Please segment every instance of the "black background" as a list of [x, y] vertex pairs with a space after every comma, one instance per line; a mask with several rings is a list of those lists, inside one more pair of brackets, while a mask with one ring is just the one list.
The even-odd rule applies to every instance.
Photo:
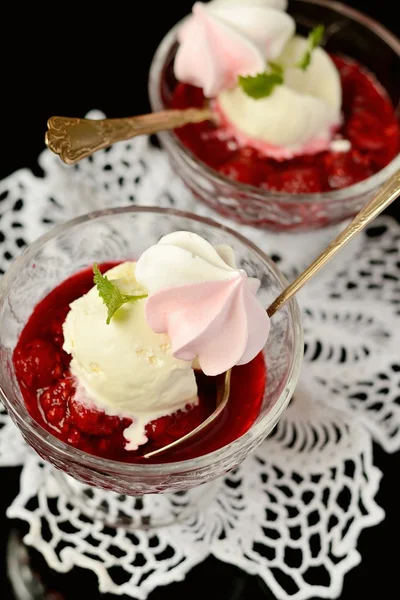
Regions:
[[[111, 117], [139, 114], [148, 111], [147, 76], [151, 60], [157, 46], [168, 29], [190, 10], [192, 1], [134, 0], [126, 5], [121, 3], [66, 5], [48, 4], [47, 10], [37, 6], [8, 5], [2, 7], [2, 32], [0, 37], [1, 109], [0, 142], [1, 146], [0, 179], [23, 167], [28, 167], [40, 174], [35, 159], [44, 146], [44, 134], [48, 117], [53, 115], [82, 116], [91, 108], [98, 108]], [[375, 464], [384, 472], [377, 500], [387, 513], [383, 523], [361, 534], [359, 546], [363, 562], [346, 576], [341, 599], [400, 598], [398, 542], [400, 531], [398, 482], [400, 455], [386, 455], [379, 447], [374, 447]], [[242, 573], [235, 568], [210, 559], [189, 573], [185, 582], [157, 590], [150, 596], [150, 600], [169, 598], [186, 599], [195, 591], [212, 600], [274, 598], [260, 579]], [[393, 0], [350, 0], [346, 3], [364, 11], [383, 23], [399, 36], [400, 30], [397, 14], [397, 3]], [[81, 571], [71, 575], [54, 576], [53, 583], [66, 598], [80, 599], [85, 597], [85, 584], [90, 585], [90, 600], [97, 599], [95, 579]], [[18, 489], [19, 469], [1, 469], [0, 515], [4, 513]], [[12, 600], [5, 572], [5, 546], [11, 522], [0, 516], [0, 600]], [[389, 211], [398, 217], [399, 209], [394, 205]], [[400, 77], [399, 71], [392, 76]]]

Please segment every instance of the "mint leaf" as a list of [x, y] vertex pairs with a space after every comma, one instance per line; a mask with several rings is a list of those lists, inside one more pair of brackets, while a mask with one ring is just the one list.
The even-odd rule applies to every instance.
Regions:
[[111, 319], [119, 308], [124, 304], [129, 302], [133, 302], [140, 299], [146, 298], [147, 294], [141, 295], [133, 295], [123, 294], [116, 285], [105, 276], [102, 275], [96, 263], [93, 266], [93, 271], [94, 275], [93, 280], [97, 288], [99, 295], [102, 299], [108, 310], [108, 314], [106, 323], [110, 324]]
[[264, 72], [258, 74], [255, 76], [239, 76], [239, 84], [247, 95], [255, 99], [259, 99], [267, 97], [272, 94], [276, 86], [283, 84], [283, 73], [275, 72], [268, 73]]
[[311, 64], [312, 52], [322, 41], [325, 31], [324, 25], [318, 25], [311, 31], [307, 39], [308, 46], [306, 51], [300, 61], [295, 65], [299, 68], [305, 71], [309, 66]]
[[272, 72], [274, 73], [283, 75], [284, 71], [284, 70], [283, 66], [278, 63], [271, 61], [269, 61], [268, 64]]

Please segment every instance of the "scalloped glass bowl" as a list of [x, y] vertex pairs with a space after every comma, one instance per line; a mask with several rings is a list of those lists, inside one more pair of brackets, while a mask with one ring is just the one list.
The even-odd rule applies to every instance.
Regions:
[[247, 433], [232, 443], [216, 451], [191, 460], [161, 464], [137, 465], [103, 459], [78, 450], [59, 440], [42, 428], [28, 413], [16, 379], [12, 362], [12, 353], [19, 335], [36, 304], [58, 284], [74, 273], [96, 262], [125, 260], [140, 256], [144, 250], [158, 241], [161, 236], [176, 230], [187, 230], [200, 234], [212, 243], [226, 243], [233, 247], [240, 267], [261, 280], [260, 299], [266, 307], [282, 290], [286, 282], [271, 260], [250, 242], [238, 234], [210, 220], [170, 209], [137, 207], [129, 207], [96, 212], [75, 219], [57, 227], [31, 245], [14, 262], [1, 282], [0, 313], [0, 397], [10, 415], [26, 440], [43, 458], [81, 482], [123, 494], [136, 495], [184, 490], [212, 480], [235, 467], [271, 432], [292, 396], [298, 378], [303, 352], [303, 341], [299, 310], [296, 300], [292, 301], [273, 317], [270, 336], [264, 350], [268, 373], [268, 381], [260, 415]]
[[[304, 231], [323, 227], [340, 222], [353, 216], [370, 200], [375, 192], [400, 166], [400, 154], [382, 170], [370, 178], [342, 190], [317, 194], [293, 194], [268, 192], [256, 187], [231, 180], [205, 165], [189, 150], [184, 146], [173, 132], [159, 132], [158, 137], [169, 156], [174, 169], [197, 198], [224, 216], [244, 224], [256, 225], [279, 231]], [[394, 106], [398, 106], [400, 99], [400, 78], [392, 76], [400, 71], [400, 40], [371, 18], [342, 4], [325, 0], [291, 0], [289, 10], [296, 22], [299, 33], [305, 33], [322, 22], [326, 25], [326, 49], [331, 52], [345, 54], [356, 59], [374, 73], [391, 97]], [[151, 66], [149, 80], [149, 93], [152, 110], [158, 111], [168, 107], [176, 82], [173, 73], [173, 63], [177, 48], [176, 35], [180, 22], [164, 38], [155, 55]]]

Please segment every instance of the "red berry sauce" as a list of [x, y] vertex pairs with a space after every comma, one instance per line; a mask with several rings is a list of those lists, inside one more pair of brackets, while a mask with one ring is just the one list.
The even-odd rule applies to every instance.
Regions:
[[[126, 451], [123, 430], [131, 424], [130, 419], [109, 416], [102, 411], [89, 409], [75, 399], [75, 383], [69, 371], [70, 356], [62, 349], [63, 342], [62, 325], [69, 310], [70, 303], [90, 290], [93, 285], [93, 274], [90, 268], [72, 276], [57, 287], [37, 305], [21, 334], [13, 355], [14, 368], [28, 411], [35, 420], [50, 433], [75, 447], [92, 454], [106, 458], [127, 462], [144, 462], [142, 455], [165, 445], [181, 437], [193, 429], [212, 413], [215, 407], [217, 378], [206, 376], [198, 371], [196, 375], [200, 400], [198, 405], [151, 422], [146, 431], [148, 442], [137, 451]], [[229, 404], [217, 422], [208, 431], [179, 449], [155, 458], [151, 462], [167, 462], [192, 458], [211, 452], [233, 441], [247, 431], [259, 414], [266, 382], [266, 369], [264, 359], [260, 353], [250, 364], [233, 368], [231, 393]], [[101, 265], [101, 271], [105, 272], [118, 263], [109, 263]]]
[[[298, 157], [290, 160], [279, 161], [265, 157], [250, 147], [237, 148], [234, 140], [222, 126], [216, 126], [210, 121], [185, 126], [176, 130], [177, 137], [205, 164], [234, 180], [273, 191], [291, 193], [315, 193], [344, 188], [366, 179], [383, 168], [396, 156], [400, 149], [400, 127], [391, 101], [376, 79], [354, 60], [337, 56], [331, 56], [340, 73], [343, 95], [343, 123], [337, 134], [351, 142], [350, 152], [339, 152], [327, 151], [314, 155]], [[179, 109], [195, 106], [201, 107], [206, 102], [201, 89], [185, 84], [179, 83], [174, 91], [170, 107]]]

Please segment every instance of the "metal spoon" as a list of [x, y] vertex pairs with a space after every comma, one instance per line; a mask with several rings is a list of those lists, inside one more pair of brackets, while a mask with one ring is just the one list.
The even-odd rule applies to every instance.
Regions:
[[[307, 268], [274, 300], [267, 310], [270, 318], [281, 308], [315, 275], [320, 271], [325, 264], [372, 221], [400, 195], [400, 169], [382, 186], [374, 197], [354, 218], [351, 222]], [[144, 458], [150, 458], [164, 453], [182, 444], [201, 432], [218, 418], [226, 406], [229, 398], [231, 378], [231, 369], [225, 373], [224, 379], [219, 386], [217, 392], [217, 406], [214, 412], [202, 423], [184, 436], [165, 446], [144, 455]]]
[[159, 131], [170, 130], [192, 123], [196, 123], [215, 118], [214, 114], [208, 107], [202, 108], [191, 108], [180, 110], [167, 110], [133, 117], [96, 120], [55, 116], [50, 118], [47, 123], [48, 130], [45, 135], [45, 142], [48, 148], [56, 154], [68, 165], [72, 165], [89, 156], [98, 150], [106, 148], [119, 141], [127, 140], [136, 136], [153, 134]]

